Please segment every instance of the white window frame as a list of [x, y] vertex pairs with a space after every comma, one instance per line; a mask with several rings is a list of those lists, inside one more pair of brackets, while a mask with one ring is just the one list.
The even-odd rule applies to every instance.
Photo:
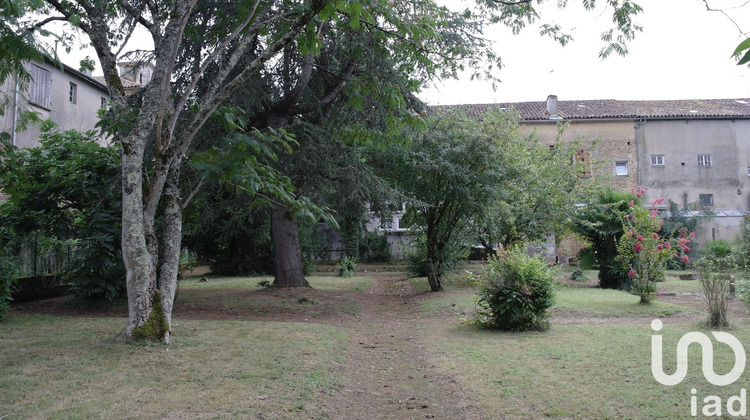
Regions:
[[699, 154], [698, 157], [698, 166], [712, 166], [712, 158], [711, 154]]
[[40, 66], [33, 64], [31, 64], [29, 71], [31, 78], [29, 86], [28, 96], [29, 102], [43, 107], [49, 109], [51, 108], [51, 84], [52, 72]]
[[652, 166], [665, 166], [665, 156], [663, 155], [650, 155], [650, 162]]
[[[628, 176], [629, 174], [629, 165], [627, 160], [616, 160], [615, 163], [615, 175], [620, 176]], [[617, 169], [620, 168], [624, 168], [624, 173], [619, 173], [621, 172]]]
[[70, 81], [69, 86], [69, 102], [73, 104], [77, 104], [77, 84]]

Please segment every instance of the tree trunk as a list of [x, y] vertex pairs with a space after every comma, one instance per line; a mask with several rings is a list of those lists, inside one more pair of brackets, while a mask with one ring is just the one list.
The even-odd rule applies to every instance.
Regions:
[[162, 339], [168, 343], [171, 338], [171, 317], [177, 284], [177, 278], [179, 267], [179, 261], [181, 249], [182, 227], [182, 208], [178, 185], [180, 169], [179, 161], [171, 165], [164, 193], [164, 221], [165, 225], [163, 239], [163, 250], [160, 261], [159, 282], [159, 288], [162, 300], [162, 310], [166, 326], [166, 330]]
[[309, 287], [309, 284], [305, 278], [302, 263], [299, 242], [299, 234], [297, 221], [293, 219], [288, 210], [283, 206], [276, 204], [272, 210], [271, 221], [272, 238], [275, 254], [274, 262], [275, 274], [274, 286], [279, 287]]
[[122, 248], [124, 264], [126, 268], [126, 282], [129, 312], [127, 325], [114, 340], [128, 342], [133, 338], [133, 333], [147, 323], [151, 316], [156, 288], [155, 264], [153, 257], [149, 252], [146, 242], [146, 230], [144, 222], [142, 165], [143, 158], [141, 140], [132, 138], [123, 142], [122, 175]]
[[427, 275], [430, 288], [432, 292], [438, 292], [443, 290], [443, 287], [440, 274], [433, 263], [432, 259], [428, 257], [427, 262]]

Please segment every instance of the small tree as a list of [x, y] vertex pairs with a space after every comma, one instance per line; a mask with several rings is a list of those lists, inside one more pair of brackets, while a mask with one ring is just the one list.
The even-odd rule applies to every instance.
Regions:
[[734, 267], [731, 255], [722, 256], [708, 255], [695, 263], [695, 266], [698, 272], [699, 284], [699, 292], [706, 305], [708, 313], [707, 326], [711, 329], [721, 329], [729, 326], [728, 316], [728, 301], [730, 294], [730, 279], [729, 270]]
[[402, 221], [423, 239], [416, 242], [424, 247], [418, 248], [420, 271], [424, 266], [432, 292], [443, 290], [442, 277], [451, 263], [470, 242], [468, 235], [472, 231], [474, 221], [486, 207], [493, 203], [507, 176], [508, 167], [500, 139], [515, 134], [515, 122], [510, 114], [499, 120], [503, 125], [487, 127], [461, 113], [438, 113], [428, 120], [428, 130], [414, 133], [409, 148], [391, 147], [384, 154], [383, 175], [393, 180], [396, 187], [412, 200]]
[[611, 188], [607, 188], [595, 196], [594, 200], [577, 211], [571, 221], [571, 229], [576, 233], [582, 236], [591, 243], [595, 264], [599, 269], [599, 287], [614, 289], [626, 288], [628, 284], [627, 269], [616, 259], [618, 254], [618, 243], [624, 231], [621, 215], [628, 211], [628, 204], [630, 200], [634, 200], [634, 204], [640, 201], [630, 193], [617, 191]]
[[514, 248], [505, 255], [490, 258], [490, 264], [481, 275], [475, 316], [469, 323], [488, 328], [515, 331], [525, 331], [532, 330], [543, 331], [549, 328], [549, 316], [547, 312], [554, 302], [553, 276], [545, 262], [538, 258], [529, 256], [527, 250], [522, 248]]

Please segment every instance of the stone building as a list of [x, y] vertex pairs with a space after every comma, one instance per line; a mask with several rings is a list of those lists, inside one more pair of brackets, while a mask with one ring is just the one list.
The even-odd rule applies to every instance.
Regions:
[[590, 160], [593, 173], [606, 176], [611, 184], [620, 190], [641, 185], [646, 191], [646, 202], [663, 197], [681, 206], [692, 203], [697, 207], [712, 210], [716, 215], [713, 220], [703, 225], [697, 233], [699, 240], [733, 240], [750, 210], [750, 99], [634, 101], [604, 100], [560, 101], [552, 94], [546, 101], [452, 106], [478, 118], [486, 112], [494, 110], [514, 110], [519, 113], [522, 130], [526, 133], [535, 132], [544, 141], [552, 144], [557, 137], [559, 124], [567, 124], [563, 139], [570, 141], [579, 137], [587, 149], [581, 153]]
[[26, 91], [19, 91], [16, 87], [16, 82], [10, 78], [0, 87], [0, 95], [8, 99], [5, 114], [0, 116], [0, 131], [10, 134], [12, 144], [22, 148], [39, 146], [39, 129], [33, 125], [22, 131], [17, 131], [20, 111], [36, 111], [41, 119], [50, 119], [56, 123], [61, 130], [72, 130], [85, 131], [94, 129], [99, 119], [99, 110], [107, 105], [109, 94], [106, 85], [89, 74], [81, 72], [61, 63], [56, 63], [47, 58], [41, 62], [28, 62], [26, 66], [31, 76], [31, 83]]

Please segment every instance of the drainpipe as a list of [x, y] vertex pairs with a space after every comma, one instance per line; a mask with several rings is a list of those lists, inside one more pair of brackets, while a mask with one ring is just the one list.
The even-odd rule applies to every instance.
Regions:
[[637, 185], [642, 186], [641, 166], [640, 161], [640, 129], [642, 125], [646, 123], [647, 119], [641, 119], [634, 125], [635, 131], [635, 135], [636, 157], [636, 165]]
[[11, 140], [11, 144], [15, 146], [16, 144], [16, 134], [18, 122], [17, 123], [18, 117], [18, 108], [17, 104], [18, 100], [18, 93], [19, 87], [18, 80], [16, 77], [15, 84], [14, 95], [13, 100], [12, 123]]

